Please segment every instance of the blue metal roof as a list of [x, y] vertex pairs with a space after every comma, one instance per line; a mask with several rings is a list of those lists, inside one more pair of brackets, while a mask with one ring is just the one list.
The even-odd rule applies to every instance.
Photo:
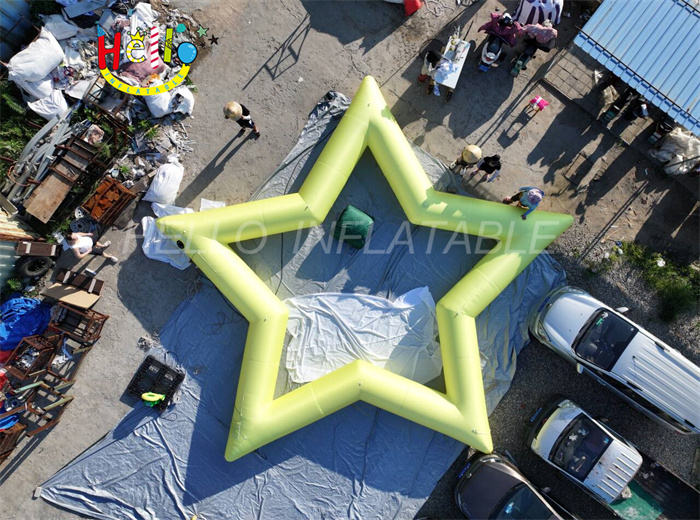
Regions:
[[696, 135], [700, 136], [700, 0], [605, 0], [574, 40], [578, 46], [643, 96], [647, 101], [655, 105]]

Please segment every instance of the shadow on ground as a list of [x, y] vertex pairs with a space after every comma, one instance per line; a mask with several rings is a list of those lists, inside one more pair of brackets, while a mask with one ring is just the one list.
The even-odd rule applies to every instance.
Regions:
[[187, 207], [224, 171], [229, 160], [231, 160], [242, 146], [249, 140], [255, 139], [255, 136], [251, 130], [245, 130], [245, 132], [237, 132], [230, 140], [199, 173], [181, 193], [176, 198], [175, 205], [182, 207]]
[[311, 26], [308, 13], [288, 37], [248, 81], [242, 88], [243, 92], [247, 88], [260, 73], [264, 71], [269, 75], [271, 80], [274, 81], [285, 72], [294, 67], [299, 60], [307, 37], [311, 29]]
[[149, 203], [140, 202], [130, 222], [126, 227], [124, 241], [135, 241], [135, 248], [128, 254], [120, 254], [120, 269], [115, 290], [123, 305], [153, 336], [157, 336], [162, 327], [190, 289], [198, 275], [198, 271], [192, 267], [181, 272], [168, 264], [147, 258], [141, 248], [143, 241], [143, 230], [140, 223], [144, 216], [153, 216]]
[[310, 19], [310, 27], [316, 31], [336, 37], [341, 44], [346, 45], [359, 41], [359, 48], [365, 54], [370, 51], [378, 44], [408, 20], [405, 16], [401, 7], [389, 3], [381, 2], [300, 0]]
[[22, 464], [40, 445], [50, 432], [51, 428], [33, 437], [24, 439], [11, 455], [0, 469], [0, 486], [2, 486]]

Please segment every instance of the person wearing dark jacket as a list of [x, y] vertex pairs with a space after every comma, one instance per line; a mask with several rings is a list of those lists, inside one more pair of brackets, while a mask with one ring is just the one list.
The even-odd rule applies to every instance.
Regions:
[[500, 174], [501, 164], [499, 155], [485, 157], [477, 163], [476, 167], [471, 173], [472, 176], [480, 171], [484, 171], [486, 173], [485, 178], [488, 182], [492, 182]]

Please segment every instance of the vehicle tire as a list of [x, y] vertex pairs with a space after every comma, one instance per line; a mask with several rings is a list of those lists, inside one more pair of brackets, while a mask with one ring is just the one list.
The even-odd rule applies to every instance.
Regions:
[[514, 465], [517, 466], [517, 464], [514, 458], [510, 452], [506, 449], [501, 451], [502, 455]]
[[16, 270], [21, 277], [30, 278], [40, 277], [46, 273], [52, 267], [53, 261], [51, 257], [40, 257], [24, 256], [19, 259], [16, 264]]

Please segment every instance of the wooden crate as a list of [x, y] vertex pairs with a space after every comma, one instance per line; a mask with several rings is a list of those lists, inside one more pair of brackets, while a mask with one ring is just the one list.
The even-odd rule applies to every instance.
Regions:
[[67, 406], [74, 398], [74, 396], [66, 395], [49, 386], [44, 382], [39, 382], [31, 398], [27, 403], [27, 413], [22, 421], [27, 424], [28, 428], [26, 435], [29, 438], [55, 426], [60, 420]]
[[71, 338], [83, 344], [91, 344], [99, 339], [104, 323], [110, 317], [92, 310], [81, 310], [60, 301], [54, 309], [52, 319], [49, 325], [50, 329], [58, 332], [62, 332]]
[[13, 389], [12, 395], [16, 397], [21, 404], [8, 414], [21, 414], [20, 421], [26, 427], [25, 436], [31, 437], [54, 426], [59, 422], [66, 407], [75, 397], [66, 395], [51, 387], [43, 381], [38, 381], [21, 387]]
[[27, 425], [18, 422], [11, 427], [0, 432], [0, 464], [10, 456], [20, 440], [27, 427]]
[[[46, 373], [43, 377], [44, 382], [57, 391], [61, 391], [75, 383], [80, 368], [87, 354], [93, 347], [93, 345], [84, 345], [67, 338], [65, 338], [62, 348], [57, 348], [56, 352], [48, 364]], [[64, 349], [71, 358], [64, 360], [60, 359], [63, 353]]]
[[104, 226], [111, 226], [124, 209], [137, 195], [125, 187], [119, 182], [108, 175], [97, 188], [93, 196], [81, 207], [96, 221]]
[[44, 376], [44, 382], [57, 391], [62, 391], [66, 388], [74, 384], [81, 366], [87, 354], [93, 347], [92, 345], [86, 346], [67, 345], [67, 349], [72, 358], [59, 366], [54, 366], [54, 362], [60, 354], [60, 350], [54, 355], [48, 365], [47, 373]]
[[20, 380], [30, 379], [47, 371], [48, 365], [54, 354], [57, 348], [63, 341], [63, 335], [50, 332], [46, 336], [42, 335], [31, 336], [23, 338], [8, 359], [4, 367], [8, 373]]

